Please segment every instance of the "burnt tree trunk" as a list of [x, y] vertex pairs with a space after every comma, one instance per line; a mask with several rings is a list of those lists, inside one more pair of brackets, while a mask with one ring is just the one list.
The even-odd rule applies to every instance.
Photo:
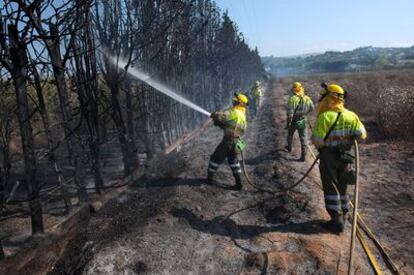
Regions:
[[82, 34], [84, 39], [83, 58], [85, 66], [85, 88], [88, 100], [88, 120], [87, 122], [90, 139], [89, 147], [92, 158], [92, 170], [93, 170], [95, 186], [100, 193], [104, 186], [104, 182], [102, 175], [100, 157], [100, 143], [101, 139], [100, 132], [99, 111], [98, 104], [99, 96], [97, 67], [96, 48], [94, 37], [91, 29], [92, 21], [89, 4], [82, 5], [83, 9], [81, 13], [84, 17], [84, 25], [85, 27]]
[[66, 138], [69, 158], [73, 168], [73, 173], [74, 181], [77, 187], [80, 202], [87, 202], [87, 194], [82, 174], [82, 164], [81, 157], [77, 151], [76, 148], [77, 143], [73, 134], [74, 129], [72, 128], [73, 122], [73, 118], [70, 106], [65, 77], [65, 65], [61, 55], [59, 37], [59, 31], [54, 24], [50, 24], [51, 39], [46, 42], [47, 43], [52, 66], [56, 82], [59, 98], [63, 121], [64, 130]]
[[0, 261], [1, 261], [5, 258], [5, 254], [3, 248], [1, 236], [0, 237]]
[[134, 118], [133, 100], [131, 88], [129, 81], [128, 83], [127, 81], [125, 89], [126, 111], [127, 126], [128, 132], [128, 140], [132, 156], [132, 166], [136, 168], [138, 167], [138, 150], [136, 144]]
[[92, 156], [92, 167], [94, 174], [95, 187], [99, 189], [104, 187], [104, 182], [102, 176], [100, 157], [100, 144], [101, 138], [100, 133], [99, 110], [98, 104], [99, 96], [98, 81], [97, 64], [94, 38], [91, 29], [90, 17], [89, 9], [86, 13], [87, 29], [85, 33], [86, 43], [86, 51], [84, 51], [84, 57], [86, 69], [89, 101], [89, 130], [91, 137], [90, 149]]
[[150, 111], [150, 106], [152, 102], [151, 101], [153, 96], [148, 89], [153, 89], [151, 88], [147, 88], [143, 85], [142, 84], [143, 91], [142, 96], [143, 94], [142, 102], [143, 106], [143, 110], [144, 132], [144, 139], [145, 149], [147, 156], [148, 161], [154, 157], [154, 156], [153, 139], [152, 141], [151, 128], [152, 130], [151, 123], [152, 117]]
[[111, 93], [112, 113], [112, 118], [116, 126], [117, 131], [122, 153], [124, 166], [124, 176], [128, 176], [131, 175], [134, 169], [134, 164], [133, 157], [130, 150], [128, 140], [129, 140], [127, 132], [122, 115], [122, 112], [118, 97], [119, 95], [119, 87], [117, 83], [109, 81], [108, 83], [111, 83], [110, 89]]
[[43, 95], [43, 90], [41, 86], [41, 80], [35, 65], [33, 65], [32, 74], [34, 78], [34, 88], [35, 88], [38, 101], [38, 108], [45, 131], [45, 135], [47, 140], [48, 150], [49, 151], [48, 156], [53, 163], [55, 171], [58, 177], [58, 183], [60, 187], [62, 197], [64, 201], [65, 205], [65, 211], [69, 212], [71, 207], [70, 194], [68, 188], [67, 190], [66, 182], [64, 178], [62, 170], [59, 165], [57, 161], [57, 157], [54, 151], [54, 142], [50, 128], [50, 120], [47, 109], [45, 101]]
[[27, 87], [28, 73], [27, 69], [28, 65], [28, 61], [26, 53], [26, 45], [19, 40], [17, 27], [13, 25], [9, 25], [10, 59], [12, 66], [12, 76], [16, 94], [18, 117], [21, 135], [21, 139], [23, 151], [25, 176], [29, 199], [29, 205], [31, 213], [31, 220], [32, 234], [42, 233], [44, 229], [42, 217], [42, 209], [39, 195], [40, 187], [36, 179], [36, 162], [34, 150], [32, 128], [30, 122], [30, 113], [27, 95]]
[[4, 200], [4, 195], [5, 189], [8, 184], [10, 176], [11, 166], [11, 162], [12, 160], [10, 152], [11, 132], [11, 118], [7, 118], [3, 120], [4, 127], [3, 131], [4, 130], [2, 138], [2, 145], [1, 152], [3, 157], [2, 164], [2, 168], [0, 165], [0, 202], [1, 204]]
[[[10, 145], [11, 141], [13, 128], [12, 123], [16, 107], [14, 106], [10, 108], [7, 105], [7, 93], [10, 81], [5, 81], [0, 77], [0, 88], [4, 94], [1, 99], [2, 107], [1, 113], [0, 138], [1, 139], [0, 144], [2, 159], [0, 169], [0, 204], [3, 202], [5, 189], [8, 184], [10, 176], [12, 157], [10, 149]], [[0, 32], [3, 27], [0, 25]]]
[[74, 43], [73, 51], [76, 71], [75, 75], [77, 90], [79, 97], [82, 112], [86, 120], [86, 124], [89, 137], [88, 140], [89, 152], [96, 190], [100, 193], [103, 189], [104, 183], [102, 176], [100, 160], [100, 138], [98, 100], [98, 90], [95, 51], [95, 47], [90, 28], [90, 17], [88, 6], [84, 6], [80, 13], [78, 9], [79, 18], [81, 16], [81, 21], [85, 27], [79, 34], [81, 41]]
[[0, 238], [0, 261], [2, 261], [5, 257], [4, 251], [3, 248], [2, 241]]
[[87, 81], [88, 77], [84, 77], [85, 72], [83, 68], [82, 63], [79, 59], [80, 57], [76, 50], [74, 50], [76, 61], [75, 61], [77, 69], [76, 79], [78, 92], [82, 110], [86, 119], [87, 128], [89, 136], [88, 139], [89, 152], [91, 160], [91, 166], [94, 176], [95, 187], [100, 194], [104, 186], [101, 170], [100, 160], [99, 129], [98, 113], [97, 102], [97, 97], [95, 93], [87, 83], [94, 80], [88, 80]]

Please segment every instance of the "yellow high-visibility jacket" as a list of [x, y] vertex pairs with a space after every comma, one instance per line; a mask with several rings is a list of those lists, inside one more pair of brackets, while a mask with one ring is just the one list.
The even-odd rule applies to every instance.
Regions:
[[305, 95], [302, 97], [298, 96], [294, 94], [289, 97], [287, 108], [287, 113], [288, 119], [292, 119], [293, 115], [295, 115], [295, 120], [299, 120], [304, 119], [307, 114], [314, 110], [314, 105], [310, 97]]
[[244, 135], [245, 130], [247, 126], [246, 115], [246, 111], [245, 107], [236, 106], [223, 111], [215, 112], [212, 118], [217, 125], [224, 130], [224, 137], [231, 139], [236, 139]]
[[344, 108], [335, 126], [326, 140], [324, 140], [329, 130], [337, 118], [338, 112], [334, 111], [326, 111], [318, 115], [316, 120], [311, 139], [313, 144], [319, 149], [323, 147], [334, 147], [344, 149], [350, 149], [353, 144], [353, 139], [355, 138], [360, 140], [367, 138], [367, 133], [365, 128], [359, 118], [355, 113]]
[[251, 90], [251, 95], [255, 97], [261, 97], [263, 96], [263, 92], [262, 91], [261, 86], [254, 86]]

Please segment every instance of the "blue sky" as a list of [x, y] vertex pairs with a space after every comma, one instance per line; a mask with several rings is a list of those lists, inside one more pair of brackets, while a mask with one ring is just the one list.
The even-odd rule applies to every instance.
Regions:
[[414, 0], [215, 0], [219, 7], [223, 10], [228, 9], [230, 17], [235, 21], [247, 40], [250, 46], [257, 46], [261, 55], [287, 56], [301, 54], [323, 52], [327, 50], [349, 50], [362, 46], [392, 47], [409, 46], [414, 45]]

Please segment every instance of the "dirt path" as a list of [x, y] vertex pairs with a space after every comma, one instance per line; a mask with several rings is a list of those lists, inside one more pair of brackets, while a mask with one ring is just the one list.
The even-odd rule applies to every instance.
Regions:
[[[188, 144], [177, 154], [150, 167], [146, 180], [140, 180], [123, 196], [106, 207], [94, 216], [88, 227], [84, 241], [86, 250], [85, 264], [78, 266], [77, 272], [85, 274], [275, 274], [335, 274], [338, 264], [340, 273], [346, 272], [350, 229], [348, 224], [346, 233], [341, 236], [332, 235], [320, 228], [319, 221], [327, 218], [323, 208], [323, 196], [316, 184], [320, 178], [316, 168], [305, 182], [289, 192], [276, 196], [258, 192], [248, 185], [240, 192], [230, 190], [233, 180], [229, 167], [225, 164], [220, 168], [217, 179], [218, 183], [213, 186], [205, 185], [202, 180], [205, 176], [209, 156], [221, 139], [221, 130], [211, 126], [203, 135]], [[247, 136], [248, 148], [246, 155], [247, 170], [256, 184], [273, 190], [293, 184], [309, 167], [311, 159], [304, 164], [295, 160], [300, 156], [298, 151], [288, 154], [282, 150], [285, 144], [284, 115], [285, 91], [274, 82], [267, 93], [265, 103], [258, 117], [249, 123]], [[364, 256], [358, 251], [356, 266], [361, 274], [370, 274]]]
[[389, 252], [391, 256], [395, 261], [402, 274], [414, 274], [414, 183], [414, 144], [403, 142], [396, 143], [376, 142], [369, 142], [361, 147], [361, 163], [363, 166], [363, 170], [361, 174], [360, 211], [370, 227], [374, 230], [376, 235]]

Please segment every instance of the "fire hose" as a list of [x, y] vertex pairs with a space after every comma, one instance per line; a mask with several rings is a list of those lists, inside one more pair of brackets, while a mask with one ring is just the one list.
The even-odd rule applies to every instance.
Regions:
[[351, 244], [351, 248], [349, 260], [349, 265], [348, 274], [351, 274], [351, 270], [353, 262], [353, 252], [355, 244], [355, 235], [358, 237], [364, 250], [365, 251], [376, 274], [382, 274], [378, 264], [375, 259], [360, 231], [359, 227], [361, 227], [365, 233], [369, 236], [379, 250], [384, 259], [385, 262], [392, 272], [394, 274], [399, 274], [399, 271], [395, 264], [390, 257], [383, 246], [379, 242], [372, 233], [371, 231], [362, 219], [362, 218], [358, 213], [358, 204], [359, 182], [359, 151], [358, 144], [356, 140], [354, 140], [355, 164], [355, 170], [356, 178], [354, 194], [354, 204], [350, 203], [353, 208], [352, 223]]
[[[353, 264], [354, 254], [355, 244], [355, 240], [357, 228], [358, 203], [359, 189], [359, 152], [358, 143], [356, 139], [354, 139], [355, 164], [355, 171], [356, 177], [355, 182], [354, 197], [353, 210], [352, 221], [351, 242], [349, 259], [348, 264], [348, 275], [351, 275], [352, 268]], [[379, 270], [375, 270], [377, 274], [381, 274]]]
[[271, 190], [262, 188], [256, 185], [250, 178], [247, 172], [245, 162], [243, 151], [241, 151], [242, 167], [244, 175], [249, 185], [250, 185], [257, 190], [261, 192], [268, 193], [274, 195], [280, 193], [284, 193], [291, 190], [300, 184], [306, 178], [317, 163], [319, 157], [316, 158], [310, 167], [300, 179], [290, 186], [276, 191]]

